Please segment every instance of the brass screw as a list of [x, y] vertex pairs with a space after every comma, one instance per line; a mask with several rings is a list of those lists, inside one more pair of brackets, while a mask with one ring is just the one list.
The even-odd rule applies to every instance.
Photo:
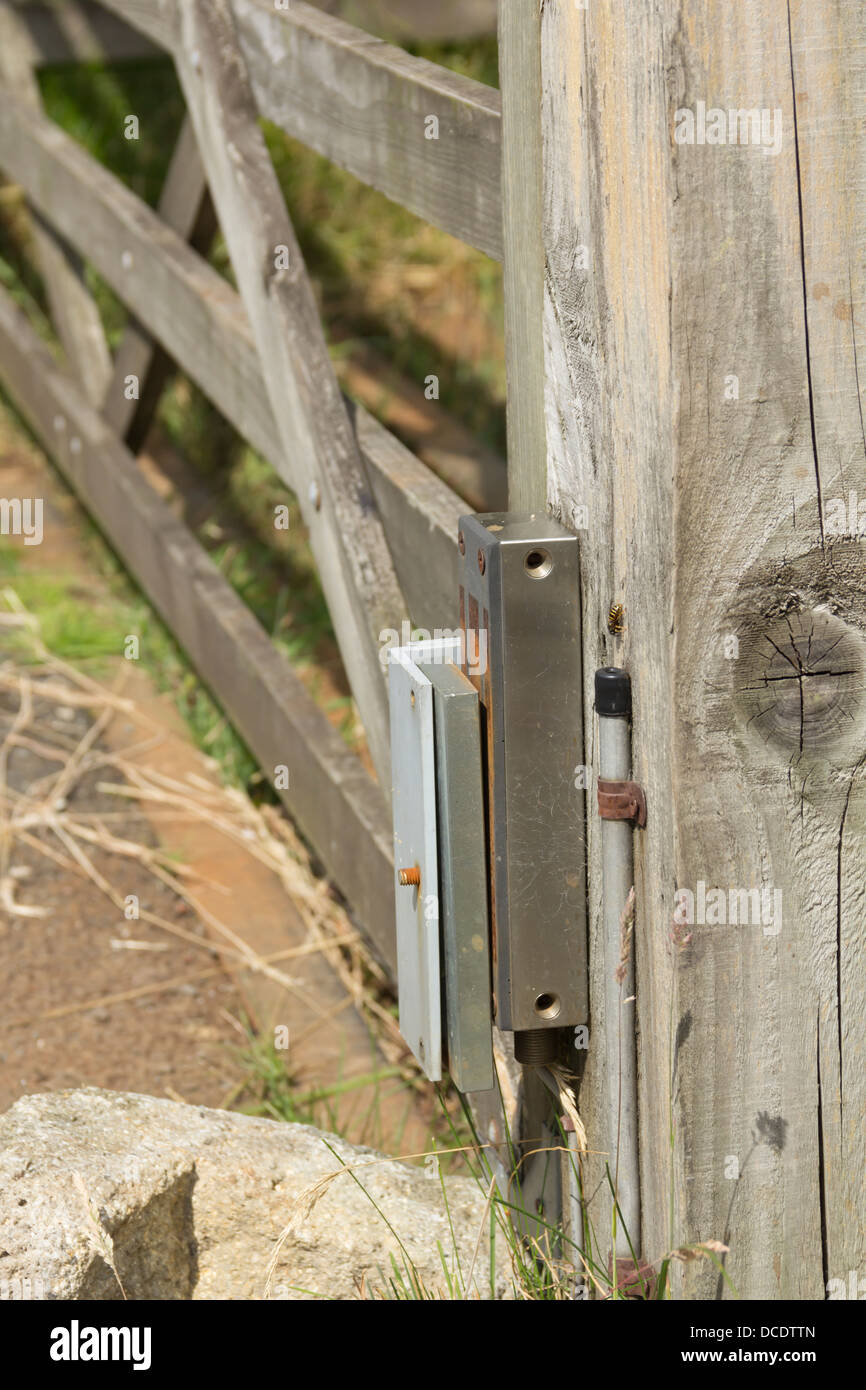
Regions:
[[398, 869], [398, 881], [401, 886], [420, 886], [421, 877], [420, 873], [420, 869], [417, 865], [411, 868]]
[[485, 573], [486, 563], [485, 555], [483, 550], [479, 548], [478, 555], [478, 564], [479, 570], [482, 575]]

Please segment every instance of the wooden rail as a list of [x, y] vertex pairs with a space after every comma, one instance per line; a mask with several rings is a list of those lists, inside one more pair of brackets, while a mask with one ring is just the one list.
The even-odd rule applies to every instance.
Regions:
[[[244, 437], [268, 459], [289, 487], [298, 487], [289, 456], [282, 449], [262, 379], [249, 322], [241, 300], [231, 286], [135, 195], [47, 118], [6, 93], [0, 109], [0, 166], [23, 187], [43, 218], [62, 228], [66, 239], [89, 259], [138, 319]], [[430, 470], [360, 406], [354, 406], [356, 432], [410, 612], [415, 623], [435, 628], [456, 619], [456, 530], [463, 503]], [[423, 570], [417, 562], [422, 550], [425, 557]]]
[[[429, 222], [500, 260], [502, 256], [500, 177], [500, 99], [497, 90], [424, 61], [297, 0], [286, 10], [276, 10], [271, 0], [233, 0], [239, 42], [260, 113], [293, 136]], [[178, 0], [103, 0], [108, 7], [153, 42], [175, 54], [179, 37]]]
[[335, 881], [357, 911], [380, 958], [392, 972], [395, 968], [390, 817], [381, 793], [311, 699], [283, 656], [189, 531], [145, 479], [137, 463], [99, 414], [84, 401], [74, 377], [61, 370], [6, 291], [0, 291], [0, 373], [6, 388], [44, 446], [181, 643], [264, 768], [285, 764], [290, 768], [290, 787], [281, 795]]
[[16, 6], [26, 46], [26, 61], [34, 67], [70, 62], [114, 61], [156, 56], [160, 48], [136, 30], [92, 0], [64, 0], [61, 6], [50, 3], [22, 3]]
[[[38, 221], [56, 325], [64, 330], [70, 372], [60, 369], [6, 295], [0, 303], [0, 372], [18, 406], [176, 635], [265, 768], [287, 762], [292, 778], [284, 799], [357, 913], [385, 965], [394, 968], [386, 697], [379, 654], [383, 629], [397, 626], [407, 608], [415, 623], [434, 628], [456, 624], [458, 497], [366, 411], [341, 397], [328, 359], [307, 276], [258, 125], [258, 111], [432, 221], [498, 255], [498, 94], [410, 57], [300, 3], [285, 13], [248, 0], [147, 4], [132, 0], [105, 0], [110, 16], [79, 0], [57, 9], [0, 3], [5, 52], [0, 110], [0, 168], [23, 188]], [[170, 361], [178, 364], [296, 493], [305, 516], [343, 657], [380, 774], [381, 790], [344, 748], [250, 613], [146, 482], [123, 440], [142, 441]], [[189, 115], [156, 213], [43, 114], [32, 73], [43, 62], [66, 57], [122, 56], [169, 48], [187, 96]], [[94, 315], [80, 272], [85, 258], [117, 293], [133, 315], [116, 359], [94, 372], [80, 332]], [[226, 236], [240, 293], [203, 259], [217, 214]], [[262, 269], [281, 242], [291, 249], [290, 274]], [[130, 371], [142, 380], [139, 401], [126, 402], [121, 389]], [[424, 139], [426, 117], [439, 119], [439, 141]]]

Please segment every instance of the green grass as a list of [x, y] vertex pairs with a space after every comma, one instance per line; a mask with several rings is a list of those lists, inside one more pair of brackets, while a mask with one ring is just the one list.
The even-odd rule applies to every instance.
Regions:
[[[295, 226], [305, 261], [320, 291], [322, 310], [334, 356], [351, 358], [362, 349], [372, 349], [419, 386], [431, 372], [440, 377], [440, 408], [460, 421], [485, 444], [504, 453], [505, 442], [502, 284], [501, 267], [480, 253], [463, 246], [266, 123], [268, 147]], [[419, 307], [405, 281], [406, 267], [435, 267], [454, 305], [467, 306], [484, 323], [490, 347], [485, 356], [463, 357], [460, 342], [447, 343], [425, 326], [427, 315], [423, 301]]]
[[[258, 800], [276, 801], [276, 795], [263, 779], [253, 756], [225, 718], [219, 705], [191, 669], [185, 655], [94, 526], [84, 515], [80, 516], [89, 567], [106, 584], [104, 594], [98, 585], [83, 586], [81, 579], [71, 572], [53, 572], [22, 565], [18, 552], [7, 542], [0, 542], [0, 589], [11, 588], [25, 608], [38, 619], [43, 643], [57, 657], [82, 667], [97, 679], [106, 679], [129, 634], [139, 636], [140, 660], [158, 690], [171, 693], [198, 746], [218, 762], [225, 781], [245, 789]], [[3, 634], [3, 654], [22, 662], [35, 657], [32, 642], [25, 631], [6, 630]]]
[[[64, 65], [41, 71], [40, 82], [46, 113], [149, 205], [156, 205], [183, 118], [184, 104], [172, 64], [161, 58], [111, 66], [97, 63]], [[128, 317], [118, 298], [92, 268], [88, 268], [88, 282], [100, 309], [110, 346], [116, 348]], [[137, 114], [140, 122], [139, 140], [125, 139], [125, 116]]]
[[[338, 661], [330, 619], [296, 498], [261, 457], [235, 434], [195, 386], [180, 380], [164, 399], [161, 418], [173, 443], [207, 483], [215, 502], [215, 514], [193, 528], [218, 567], [262, 624], [284, 655], [298, 667], [312, 667], [322, 660]], [[356, 735], [354, 708], [346, 696], [341, 724], [348, 739]], [[273, 521], [277, 506], [289, 508], [289, 530], [276, 530]]]
[[[256, 1035], [249, 1027], [247, 1045], [238, 1052], [237, 1058], [245, 1074], [242, 1090], [252, 1093], [252, 1098], [240, 1107], [244, 1112], [281, 1121], [314, 1125], [335, 1134], [343, 1134], [351, 1122], [354, 1142], [374, 1145], [383, 1132], [380, 1108], [382, 1084], [405, 1076], [405, 1068], [398, 1065], [384, 1065], [372, 1035], [370, 1041], [370, 1069], [361, 1074], [338, 1080], [328, 1085], [302, 1088], [290, 1062], [291, 1052], [278, 1048], [271, 1036]], [[407, 1117], [412, 1103], [412, 1094], [407, 1085], [406, 1096]], [[400, 1131], [392, 1137], [392, 1146], [400, 1144]]]
[[[46, 113], [108, 167], [141, 198], [152, 206], [156, 203], [183, 119], [184, 103], [172, 63], [161, 57], [114, 65], [96, 63], [64, 65], [42, 70], [39, 77]], [[124, 129], [125, 116], [137, 114], [140, 125], [138, 141], [125, 138]]]
[[[500, 266], [462, 246], [271, 127], [266, 127], [266, 138], [322, 308], [335, 361], [372, 348], [418, 385], [431, 370], [440, 377], [442, 405], [493, 448], [504, 449], [504, 383], [501, 358], [502, 291]], [[211, 518], [199, 519], [194, 531], [288, 659], [311, 672], [323, 664], [337, 680], [309, 680], [348, 742], [356, 744], [360, 728], [341, 675], [330, 620], [296, 502], [267, 463], [255, 454], [189, 380], [177, 374], [164, 394], [158, 418], [169, 439], [207, 481], [219, 506], [231, 512], [235, 524], [230, 539], [223, 543]], [[48, 114], [151, 206], [157, 201], [183, 117], [183, 100], [170, 62], [158, 59], [136, 63], [61, 67], [41, 73], [42, 92]], [[464, 360], [457, 345], [442, 343], [402, 280], [406, 266], [433, 266], [454, 303], [468, 303], [484, 324], [490, 348]], [[26, 220], [16, 205], [0, 206], [0, 277], [47, 337], [44, 289], [27, 256]], [[423, 45], [418, 54], [487, 82], [496, 82], [496, 42], [484, 41], [467, 45]], [[124, 308], [108, 287], [90, 267], [87, 275], [113, 347], [118, 343], [127, 319]], [[289, 535], [273, 531], [273, 506], [285, 500], [292, 509]], [[224, 245], [219, 237], [209, 259], [222, 274], [230, 274]], [[139, 116], [139, 140], [124, 138], [124, 120], [130, 113]], [[199, 733], [198, 700], [192, 699], [192, 714]]]

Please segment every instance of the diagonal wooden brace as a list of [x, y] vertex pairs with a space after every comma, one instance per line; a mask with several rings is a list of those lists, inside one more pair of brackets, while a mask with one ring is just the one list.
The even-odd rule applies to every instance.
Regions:
[[384, 632], [400, 628], [405, 609], [381, 521], [376, 508], [355, 436], [331, 363], [313, 291], [258, 120], [258, 113], [228, 0], [181, 0], [174, 12], [175, 60], [212, 195], [259, 354], [261, 370], [285, 454], [291, 458], [296, 490], [342, 655], [383, 791], [390, 793], [388, 710], [381, 652]]

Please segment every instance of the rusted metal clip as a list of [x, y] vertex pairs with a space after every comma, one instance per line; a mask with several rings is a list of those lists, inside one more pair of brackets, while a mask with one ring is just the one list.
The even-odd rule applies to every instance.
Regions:
[[632, 821], [639, 827], [645, 826], [647, 817], [646, 798], [643, 790], [636, 782], [598, 779], [597, 784], [597, 791], [599, 815], [602, 819]]

